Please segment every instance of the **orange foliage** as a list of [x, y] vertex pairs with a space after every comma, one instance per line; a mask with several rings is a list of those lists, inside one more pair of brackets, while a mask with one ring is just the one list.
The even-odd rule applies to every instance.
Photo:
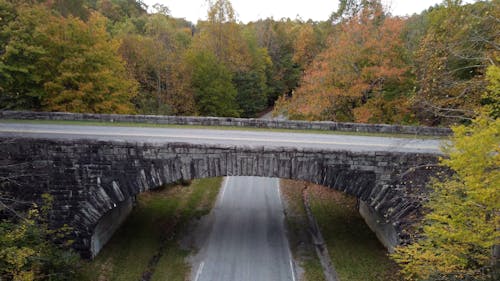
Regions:
[[[380, 102], [384, 101], [384, 96], [392, 96], [396, 90], [401, 100], [401, 88], [405, 83], [408, 68], [405, 58], [401, 34], [404, 23], [403, 19], [385, 16], [382, 11], [367, 10], [338, 26], [338, 30], [329, 40], [327, 49], [318, 55], [304, 73], [300, 86], [289, 101], [282, 101], [278, 104], [292, 118], [312, 120], [325, 120], [371, 122], [383, 119], [380, 115], [383, 111], [373, 109], [370, 100], [376, 98]], [[402, 116], [394, 118], [388, 118], [403, 120]], [[398, 113], [405, 114], [405, 109]]]

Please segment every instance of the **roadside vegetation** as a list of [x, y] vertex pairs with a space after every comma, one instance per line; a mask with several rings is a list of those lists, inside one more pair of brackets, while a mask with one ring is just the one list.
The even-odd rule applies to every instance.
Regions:
[[303, 182], [280, 179], [280, 190], [283, 197], [288, 237], [289, 242], [294, 259], [303, 271], [302, 280], [305, 281], [320, 281], [325, 280], [322, 266], [316, 254], [314, 246], [308, 231], [308, 220], [305, 207], [303, 203], [302, 192], [304, 186]]
[[[499, 102], [485, 106], [480, 110], [480, 116], [472, 120], [468, 126], [453, 126], [454, 135], [444, 151], [448, 157], [441, 159], [441, 165], [453, 171], [453, 174], [441, 180], [435, 179], [430, 183], [431, 192], [428, 201], [424, 203], [425, 217], [415, 226], [414, 243], [397, 248], [392, 258], [402, 266], [401, 273], [409, 280], [428, 280], [432, 281], [463, 280], [479, 281], [500, 280], [500, 217], [500, 133]], [[494, 97], [498, 100], [500, 96], [500, 67], [492, 65], [488, 69], [486, 77], [488, 85], [484, 95]]]
[[[16, 200], [0, 190], [0, 280], [17, 280], [21, 281], [44, 280], [60, 281], [67, 280], [77, 280], [80, 261], [78, 254], [69, 250], [71, 240], [62, 245], [54, 242], [71, 232], [71, 228], [65, 226], [55, 229], [49, 228], [48, 219], [53, 200], [51, 195], [43, 194], [43, 203], [39, 205], [33, 203]], [[0, 188], [4, 179], [0, 177]]]
[[94, 281], [131, 280], [185, 280], [189, 273], [190, 267], [186, 259], [190, 251], [180, 246], [179, 241], [188, 225], [192, 220], [197, 219], [208, 213], [214, 204], [223, 178], [209, 178], [211, 179], [194, 180], [189, 186], [177, 185], [169, 185], [158, 190], [140, 194], [137, 198], [137, 205], [124, 223], [94, 261], [84, 263], [82, 271], [82, 280]]
[[401, 280], [398, 275], [398, 266], [389, 258], [387, 250], [378, 240], [376, 236], [368, 227], [358, 211], [356, 198], [347, 195], [341, 192], [329, 189], [322, 186], [310, 184], [306, 183], [310, 205], [325, 241], [331, 258], [340, 280], [351, 281], [376, 281], [380, 280], [391, 281]]
[[387, 251], [380, 243], [373, 232], [369, 229], [364, 220], [359, 214], [356, 205], [356, 199], [334, 190], [300, 181], [282, 180], [282, 191], [287, 206], [286, 211], [289, 230], [290, 243], [293, 247], [294, 255], [300, 262], [304, 270], [305, 280], [313, 281], [324, 280], [323, 271], [310, 240], [304, 240], [309, 238], [305, 228], [308, 224], [304, 206], [302, 193], [307, 192], [311, 208], [325, 241], [333, 264], [340, 280], [345, 281], [394, 281], [401, 280], [397, 273], [398, 267], [394, 262], [390, 260]]
[[442, 165], [451, 169], [456, 173], [441, 181], [434, 180], [431, 185], [433, 192], [425, 206], [428, 211], [425, 217], [416, 230], [417, 239], [415, 243], [405, 247], [399, 247], [393, 257], [403, 268], [402, 272], [410, 280], [500, 280], [500, 274], [499, 248], [500, 202], [500, 119], [493, 120], [484, 116], [475, 120], [471, 126], [462, 126], [454, 128], [455, 135], [451, 143], [446, 149], [449, 159], [442, 159]]

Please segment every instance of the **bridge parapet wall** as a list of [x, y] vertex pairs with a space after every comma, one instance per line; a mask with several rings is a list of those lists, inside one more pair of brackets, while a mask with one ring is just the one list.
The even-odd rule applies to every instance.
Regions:
[[278, 120], [255, 119], [212, 117], [163, 116], [151, 115], [126, 115], [104, 114], [74, 113], [52, 112], [1, 111], [0, 112], [0, 119], [48, 120], [79, 121], [114, 122], [146, 123], [155, 124], [186, 125], [203, 126], [222, 126], [245, 127], [263, 128], [286, 129], [338, 131], [349, 132], [376, 133], [403, 134], [433, 136], [448, 136], [453, 133], [449, 128], [445, 128], [418, 126], [411, 126], [378, 124], [344, 123], [339, 122], [321, 121], [312, 122], [306, 121]]
[[[74, 228], [75, 248], [87, 257], [94, 256], [90, 239], [100, 219], [117, 206], [142, 192], [180, 180], [226, 176], [262, 176], [304, 180], [339, 190], [354, 196], [365, 202], [383, 218], [394, 226], [403, 239], [405, 226], [410, 216], [419, 210], [421, 197], [414, 194], [425, 194], [425, 190], [404, 182], [400, 176], [411, 168], [435, 164], [438, 160], [436, 155], [409, 153], [383, 152], [368, 152], [358, 153], [343, 151], [306, 149], [197, 145], [181, 143], [160, 144], [81, 140], [76, 141], [17, 138], [0, 140], [0, 153], [5, 168], [0, 168], [0, 176], [29, 175], [19, 182], [21, 187], [12, 187], [23, 199], [38, 200], [42, 193], [50, 193], [55, 200], [51, 218], [54, 226], [68, 224]], [[13, 171], [5, 167], [17, 167]]]

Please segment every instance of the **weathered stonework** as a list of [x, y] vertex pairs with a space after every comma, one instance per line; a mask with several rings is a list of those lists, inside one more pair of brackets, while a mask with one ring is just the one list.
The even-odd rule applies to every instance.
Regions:
[[[177, 180], [226, 176], [261, 176], [303, 180], [343, 191], [363, 201], [396, 230], [400, 242], [404, 242], [404, 235], [408, 220], [419, 209], [421, 197], [414, 194], [424, 194], [425, 190], [402, 181], [401, 175], [413, 167], [434, 164], [438, 161], [438, 155], [410, 153], [382, 152], [369, 152], [357, 153], [344, 151], [305, 149], [195, 145], [180, 143], [160, 144], [146, 143], [111, 142], [83, 140], [73, 141], [19, 138], [15, 139], [0, 139], [1, 164], [0, 177], [14, 174], [29, 175], [19, 179], [22, 188], [11, 186], [17, 195], [26, 199], [37, 200], [43, 192], [54, 196], [54, 207], [50, 219], [54, 226], [68, 224], [74, 228], [75, 248], [85, 257], [93, 257], [98, 247], [93, 245], [91, 239], [99, 222], [108, 212], [140, 193]], [[15, 170], [6, 168], [18, 163]]]
[[351, 132], [376, 133], [406, 134], [417, 135], [440, 136], [446, 136], [451, 135], [452, 131], [448, 128], [429, 127], [421, 126], [405, 126], [399, 125], [377, 124], [348, 123], [324, 121], [312, 122], [304, 121], [262, 119], [231, 118], [221, 117], [199, 117], [177, 116], [137, 115], [97, 114], [85, 113], [42, 112], [4, 111], [0, 111], [0, 119], [48, 120], [83, 121], [108, 122], [119, 122], [142, 123], [159, 124], [182, 125], [209, 126], [224, 126], [245, 127], [264, 128], [287, 129], [312, 130], [340, 131]]

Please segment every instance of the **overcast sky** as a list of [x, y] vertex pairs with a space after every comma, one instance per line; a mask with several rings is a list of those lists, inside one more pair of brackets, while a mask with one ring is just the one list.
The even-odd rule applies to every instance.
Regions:
[[[284, 17], [288, 17], [294, 20], [298, 15], [305, 20], [312, 19], [318, 21], [327, 19], [333, 11], [337, 9], [338, 0], [230, 0], [238, 16], [238, 20], [243, 22], [254, 21], [262, 18], [273, 17], [278, 20]], [[206, 19], [207, 9], [206, 0], [143, 0], [147, 5], [151, 7], [156, 3], [160, 3], [165, 5], [170, 9], [172, 16], [179, 18], [185, 18], [191, 22], [196, 23], [198, 19]], [[440, 0], [383, 0], [382, 2], [390, 7], [391, 12], [396, 15], [404, 15], [418, 13], [432, 5], [443, 2]]]

